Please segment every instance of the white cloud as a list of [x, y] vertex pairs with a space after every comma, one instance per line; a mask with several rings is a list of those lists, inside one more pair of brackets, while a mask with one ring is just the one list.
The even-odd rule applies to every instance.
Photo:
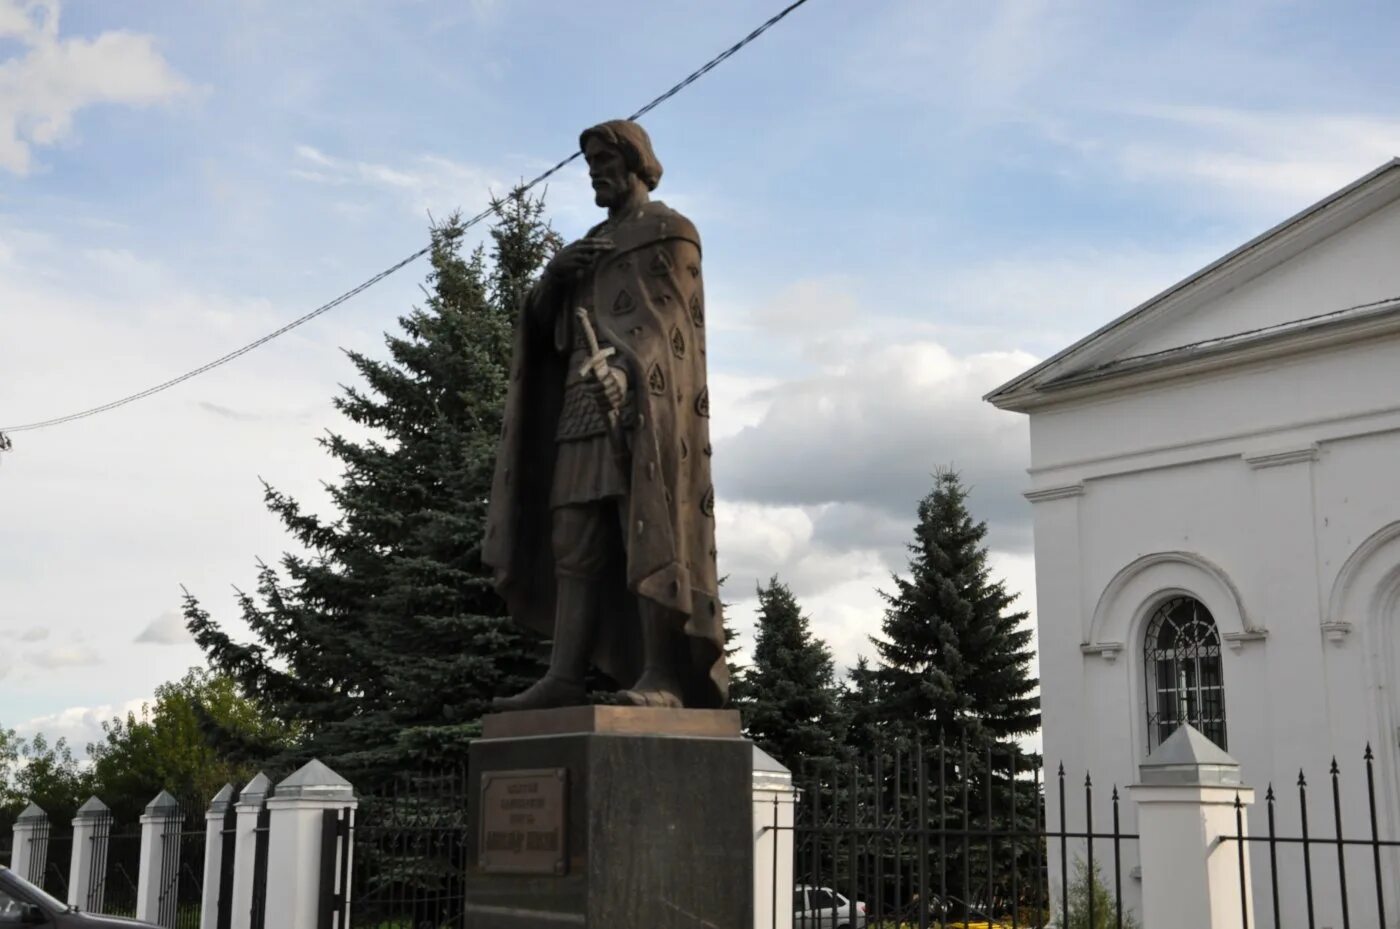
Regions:
[[189, 91], [189, 86], [164, 60], [150, 37], [122, 31], [105, 32], [94, 38], [59, 38], [59, 5], [56, 0], [0, 0], [0, 37], [17, 40], [23, 51], [0, 63], [0, 167], [22, 176], [32, 168], [32, 147], [53, 145], [70, 136], [77, 111], [97, 103], [147, 105], [167, 102]]
[[40, 667], [48, 669], [56, 669], [97, 665], [102, 663], [102, 657], [92, 645], [85, 643], [75, 643], [73, 644], [59, 645], [28, 653], [26, 657], [31, 662]]
[[[743, 314], [772, 349], [773, 368], [782, 368], [785, 350], [798, 359], [787, 377], [746, 378], [713, 373], [716, 417], [735, 415], [742, 424], [716, 432], [717, 534], [729, 619], [746, 651], [751, 648], [756, 606], [753, 587], [776, 575], [793, 590], [842, 669], [875, 652], [868, 638], [878, 632], [892, 575], [905, 572], [918, 501], [932, 486], [931, 472], [940, 465], [955, 465], [971, 489], [970, 510], [991, 524], [994, 571], [1018, 594], [1030, 591], [1029, 507], [1021, 496], [1028, 451], [1025, 419], [995, 410], [980, 399], [984, 392], [1035, 363], [1035, 356], [1020, 351], [956, 353], [926, 336], [918, 323], [868, 313], [837, 278], [801, 282], [784, 290], [768, 305]], [[951, 280], [948, 301], [976, 301], [972, 316], [1034, 296], [1035, 281], [1023, 292], [1000, 280], [1011, 270], [1002, 266], [972, 269]], [[1001, 293], [980, 291], [974, 279], [1003, 287]], [[1047, 259], [1039, 283], [1059, 265]]]
[[[178, 677], [192, 665], [193, 647], [151, 647], [134, 641], [154, 618], [178, 609], [183, 583], [236, 635], [243, 635], [229, 584], [252, 587], [257, 556], [273, 561], [297, 543], [262, 506], [262, 476], [316, 512], [330, 510], [320, 479], [334, 480], [339, 470], [315, 440], [329, 427], [355, 437], [363, 433], [334, 412], [330, 400], [356, 375], [337, 345], [382, 357], [382, 329], [393, 317], [383, 309], [407, 306], [412, 282], [406, 278], [376, 291], [377, 305], [361, 303], [322, 318], [229, 365], [132, 406], [58, 428], [18, 433], [0, 468], [0, 547], [7, 553], [0, 566], [5, 632], [15, 635], [42, 620], [52, 639], [19, 649], [1, 689], [4, 723], [74, 704], [103, 704]], [[0, 238], [14, 246], [14, 267], [0, 276], [0, 307], [5, 307], [6, 343], [25, 347], [5, 356], [6, 377], [0, 379], [0, 428], [77, 410], [144, 388], [264, 334], [293, 314], [267, 299], [234, 298], [184, 276], [140, 247], [124, 253], [120, 242], [103, 254], [104, 266], [72, 260], [73, 246], [15, 234], [0, 215]]]
[[71, 706], [58, 711], [22, 721], [13, 727], [19, 736], [28, 738], [41, 733], [51, 745], [61, 738], [66, 740], [75, 753], [81, 755], [88, 744], [103, 739], [102, 724], [116, 718], [125, 718], [128, 713], [141, 714], [143, 706], [153, 702], [150, 698], [143, 699], [137, 698], [118, 703], [92, 706]]
[[1331, 193], [1400, 153], [1400, 119], [1376, 115], [1175, 105], [1136, 108], [1126, 114], [1137, 133], [1113, 145], [1119, 167], [1130, 179], [1163, 182], [1209, 194], [1254, 209], [1267, 209], [1282, 214]]
[[163, 613], [155, 618], [135, 637], [134, 641], [140, 643], [166, 645], [178, 645], [191, 644], [192, 640], [181, 613], [171, 610]]
[[398, 166], [334, 157], [310, 145], [300, 144], [295, 147], [293, 175], [304, 180], [326, 185], [366, 187], [386, 192], [401, 202], [420, 218], [429, 211], [440, 220], [449, 212], [462, 206], [465, 198], [479, 198], [482, 191], [490, 190], [502, 194], [508, 193], [512, 184], [503, 177], [482, 168], [433, 154], [418, 155], [406, 165]]
[[987, 353], [958, 357], [933, 341], [913, 340], [899, 344], [862, 344], [853, 333], [834, 337], [850, 362], [829, 365], [814, 373], [789, 380], [765, 392], [770, 404], [759, 422], [715, 443], [720, 496], [730, 500], [807, 507], [854, 503], [890, 514], [912, 514], [917, 501], [931, 486], [931, 473], [940, 466], [955, 466], [972, 488], [973, 512], [1022, 536], [1029, 519], [1027, 506], [1020, 497], [1028, 455], [1026, 421], [997, 411], [980, 400], [983, 393], [1033, 365], [1036, 358], [1021, 352]]

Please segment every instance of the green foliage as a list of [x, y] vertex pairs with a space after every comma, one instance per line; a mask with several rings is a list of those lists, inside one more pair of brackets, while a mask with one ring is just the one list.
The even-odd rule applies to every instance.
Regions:
[[231, 758], [204, 736], [210, 725], [243, 739], [271, 745], [293, 743], [293, 732], [287, 725], [265, 717], [257, 703], [242, 696], [232, 678], [193, 668], [179, 681], [164, 684], [156, 689], [154, 705], [144, 705], [139, 715], [132, 712], [103, 724], [104, 740], [90, 745], [92, 791], [111, 807], [119, 822], [134, 823], [147, 803], [162, 790], [167, 790], [185, 802], [201, 804], [200, 809], [225, 783], [240, 787], [257, 772], [251, 763]]
[[242, 620], [252, 630], [254, 642], [236, 643], [191, 595], [184, 601], [187, 624], [214, 667], [228, 674], [271, 715], [297, 731], [298, 743], [288, 751], [248, 743], [245, 750], [280, 771], [314, 755], [346, 773], [390, 772], [415, 759], [435, 763], [462, 755], [492, 697], [521, 689], [542, 673], [541, 648], [511, 624], [479, 554], [506, 391], [513, 320], [522, 295], [558, 241], [542, 220], [542, 202], [519, 197], [498, 203], [491, 262], [480, 248], [468, 258], [461, 254], [462, 223], [456, 216], [433, 230], [427, 303], [399, 320], [402, 333], [386, 335], [389, 360], [348, 353], [364, 385], [345, 388], [334, 407], [372, 437], [360, 441], [332, 432], [320, 442], [342, 469], [341, 481], [329, 488], [338, 515], [331, 521], [307, 512], [292, 498], [266, 485], [265, 503], [308, 554], [284, 554], [278, 567], [260, 563], [255, 591], [236, 597]]
[[[1074, 876], [1068, 890], [1068, 925], [1064, 929], [1114, 929], [1118, 926], [1115, 898], [1103, 881], [1099, 866], [1096, 861], [1091, 872], [1083, 860], [1076, 858], [1074, 864]], [[1124, 911], [1122, 929], [1138, 929], [1138, 924], [1131, 913]], [[1092, 899], [1093, 905], [1092, 922], [1090, 918], [1090, 903]]]
[[759, 612], [752, 666], [745, 673], [739, 697], [748, 735], [762, 748], [796, 772], [805, 763], [818, 763], [835, 759], [846, 726], [831, 652], [828, 646], [810, 632], [810, 624], [789, 588], [775, 577], [757, 589]]
[[40, 733], [29, 739], [18, 738], [13, 731], [0, 731], [0, 801], [1, 817], [10, 824], [29, 802], [34, 802], [48, 813], [52, 822], [69, 822], [90, 794], [92, 781], [89, 773], [83, 769], [64, 738], [51, 743]]

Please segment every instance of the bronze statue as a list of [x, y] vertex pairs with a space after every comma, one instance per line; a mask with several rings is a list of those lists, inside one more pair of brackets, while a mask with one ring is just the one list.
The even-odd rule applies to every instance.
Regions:
[[590, 661], [623, 687], [622, 700], [640, 706], [719, 707], [727, 700], [728, 681], [717, 581], [700, 239], [692, 222], [649, 195], [663, 174], [645, 130], [633, 121], [614, 120], [586, 129], [580, 138], [597, 205], [608, 209], [607, 219], [557, 253], [525, 300], [516, 329], [511, 372], [483, 555], [515, 620], [554, 639], [547, 676], [519, 695], [495, 701], [497, 710], [539, 709], [583, 703]]

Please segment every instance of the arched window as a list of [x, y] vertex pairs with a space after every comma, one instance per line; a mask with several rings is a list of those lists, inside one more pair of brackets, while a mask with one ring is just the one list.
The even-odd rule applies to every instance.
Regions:
[[1144, 673], [1147, 697], [1149, 751], [1159, 745], [1186, 720], [1222, 748], [1226, 748], [1226, 724], [1220, 638], [1215, 621], [1205, 606], [1194, 598], [1182, 596], [1165, 601], [1153, 612], [1146, 625]]

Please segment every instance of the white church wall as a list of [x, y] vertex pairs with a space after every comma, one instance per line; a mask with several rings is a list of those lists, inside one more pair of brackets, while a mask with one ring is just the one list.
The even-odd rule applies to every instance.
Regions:
[[1091, 477], [1130, 473], [1139, 470], [1291, 447], [1308, 441], [1331, 440], [1371, 431], [1400, 428], [1400, 339], [1374, 338], [1326, 351], [1221, 371], [1191, 379], [1127, 390], [1099, 399], [1036, 412], [1030, 419], [1032, 474], [1036, 487], [1053, 486]]
[[[1249, 816], [1256, 835], [1267, 831], [1263, 789], [1271, 782], [1277, 794], [1276, 825], [1282, 835], [1299, 831], [1296, 778], [1305, 769], [1311, 786], [1310, 823], [1314, 834], [1333, 834], [1329, 761], [1336, 756], [1344, 778], [1343, 813], [1348, 835], [1369, 837], [1363, 746], [1375, 746], [1383, 832], [1400, 838], [1400, 634], [1391, 634], [1400, 615], [1400, 529], [1385, 537], [1385, 526], [1400, 526], [1400, 341], [1389, 339], [1127, 395], [1072, 410], [1039, 412], [1031, 417], [1041, 664], [1047, 762], [1067, 762], [1069, 820], [1083, 816], [1083, 772], [1091, 770], [1106, 802], [1108, 788], [1132, 783], [1148, 750], [1142, 628], [1151, 605], [1178, 591], [1206, 602], [1224, 637], [1223, 662], [1229, 750], [1261, 797]], [[1342, 569], [1368, 539], [1375, 550], [1346, 574], [1351, 594], [1331, 606]], [[1320, 900], [1337, 877], [1334, 861], [1314, 869]], [[1269, 873], [1263, 845], [1253, 850], [1256, 875]], [[1349, 632], [1325, 633], [1324, 622], [1351, 622]], [[1392, 887], [1400, 891], [1400, 866], [1387, 861]], [[1134, 817], [1125, 804], [1125, 829]]]

